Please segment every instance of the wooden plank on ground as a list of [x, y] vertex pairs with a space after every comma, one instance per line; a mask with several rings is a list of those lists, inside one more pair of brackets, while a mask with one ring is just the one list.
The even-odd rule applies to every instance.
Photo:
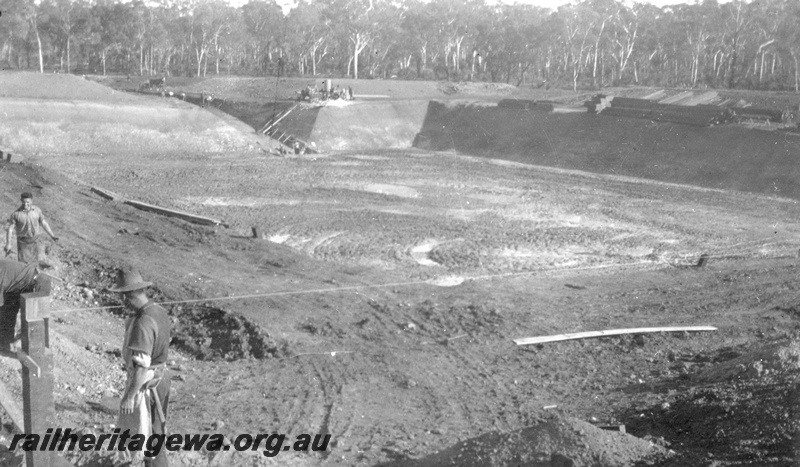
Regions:
[[666, 94], [667, 93], [663, 90], [659, 90], [655, 92], [654, 92], [643, 97], [642, 98], [642, 99], [649, 100], [657, 100], [663, 98]]
[[620, 329], [596, 331], [592, 331], [545, 336], [516, 339], [513, 341], [518, 345], [527, 345], [578, 339], [597, 337], [602, 337], [629, 334], [639, 334], [661, 332], [691, 332], [714, 331], [718, 328], [709, 326], [683, 326], [681, 327], [660, 327]]
[[25, 433], [23, 412], [15, 401], [11, 393], [1, 381], [0, 383], [0, 404], [11, 419], [14, 428], [17, 433]]
[[175, 217], [190, 222], [203, 225], [225, 225], [221, 220], [200, 216], [185, 212], [165, 208], [138, 201], [134, 200], [125, 200], [124, 203], [132, 206], [138, 209], [156, 213], [170, 217]]
[[718, 97], [718, 92], [711, 91], [680, 101], [680, 105], [687, 106], [694, 106], [700, 104], [708, 104]]
[[91, 187], [91, 191], [97, 194], [106, 199], [115, 201], [122, 200], [121, 196], [113, 192], [97, 187]]
[[562, 106], [555, 106], [552, 110], [553, 113], [586, 113], [588, 109], [584, 107]]
[[674, 104], [682, 100], [690, 98], [694, 95], [692, 91], [686, 91], [673, 96], [659, 101], [659, 103], [664, 104]]

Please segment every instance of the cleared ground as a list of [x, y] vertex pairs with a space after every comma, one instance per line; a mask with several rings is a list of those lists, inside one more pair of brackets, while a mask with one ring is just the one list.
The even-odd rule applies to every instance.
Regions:
[[[131, 262], [158, 285], [157, 299], [215, 299], [196, 305], [170, 306], [180, 324], [171, 428], [176, 432], [273, 433], [330, 432], [333, 442], [328, 453], [305, 456], [286, 452], [271, 460], [256, 452], [251, 460], [267, 465], [460, 465], [558, 465], [568, 459], [576, 465], [630, 465], [650, 455], [674, 465], [793, 465], [795, 454], [798, 361], [797, 260], [800, 207], [793, 199], [513, 163], [500, 151], [493, 158], [465, 156], [466, 151], [374, 150], [282, 158], [255, 151], [151, 151], [134, 158], [124, 153], [92, 153], [64, 148], [64, 155], [42, 153], [30, 157], [44, 167], [4, 166], [0, 179], [8, 188], [0, 207], [10, 213], [21, 190], [30, 188], [64, 240], [54, 252], [66, 283], [56, 294], [56, 309], [115, 303], [103, 290], [116, 266]], [[84, 370], [57, 374], [57, 410], [65, 425], [107, 430], [114, 417], [99, 403], [120, 388], [113, 352], [122, 334], [115, 311], [65, 312], [56, 326], [59, 359]], [[703, 324], [719, 327], [715, 333], [642, 335], [517, 347], [512, 338], [610, 328]], [[142, 212], [95, 196], [87, 185], [96, 185], [145, 201], [224, 219], [231, 229], [200, 227]], [[624, 424], [637, 439], [591, 426], [588, 422]], [[10, 363], [3, 379], [13, 385], [16, 366]], [[710, 256], [707, 267], [693, 267], [703, 252]], [[218, 458], [217, 463], [240, 466], [244, 460]], [[207, 466], [199, 453], [184, 460]], [[254, 225], [263, 238], [249, 238]]]

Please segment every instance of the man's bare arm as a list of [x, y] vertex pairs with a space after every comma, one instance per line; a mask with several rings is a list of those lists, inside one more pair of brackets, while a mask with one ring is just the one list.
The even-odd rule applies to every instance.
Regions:
[[46, 220], [42, 217], [40, 222], [43, 228], [54, 241], [58, 241], [58, 237], [55, 236]]
[[133, 412], [136, 392], [147, 382], [147, 376], [148, 368], [137, 365], [136, 366], [133, 374], [128, 373], [128, 376], [126, 388], [120, 404], [120, 412], [124, 414], [129, 414]]
[[4, 249], [6, 253], [10, 252], [12, 248], [11, 243], [11, 239], [12, 233], [14, 229], [14, 224], [9, 222], [8, 227], [6, 233], [6, 244], [4, 248]]

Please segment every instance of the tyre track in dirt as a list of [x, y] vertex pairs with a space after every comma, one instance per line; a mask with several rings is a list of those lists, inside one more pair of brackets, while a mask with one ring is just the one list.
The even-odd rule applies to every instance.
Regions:
[[[520, 420], [513, 410], [499, 410], [491, 398], [483, 398], [478, 395], [492, 392], [501, 401], [518, 398], [520, 394], [519, 387], [505, 383], [510, 378], [506, 371], [487, 360], [487, 346], [496, 339], [470, 324], [475, 318], [457, 315], [458, 308], [445, 321], [427, 319], [419, 313], [419, 305], [410, 307], [390, 306], [372, 303], [371, 318], [386, 328], [377, 330], [378, 334], [397, 336], [386, 343], [394, 349], [394, 364], [400, 373], [400, 386], [421, 393], [419, 398], [423, 406], [416, 415], [424, 426], [440, 427], [439, 431], [448, 432], [448, 427], [469, 426], [482, 426], [497, 429], [506, 429], [520, 426]], [[453, 392], [474, 394], [476, 398], [468, 403], [454, 403], [450, 396]], [[444, 381], [439, 378], [440, 374], [458, 374], [455, 380]], [[442, 311], [443, 315], [450, 312]]]
[[336, 402], [336, 397], [342, 386], [341, 380], [329, 371], [322, 369], [316, 364], [308, 360], [309, 356], [291, 358], [291, 361], [281, 364], [278, 368], [267, 366], [266, 372], [269, 377], [270, 388], [264, 393], [270, 419], [277, 423], [269, 427], [272, 432], [285, 433], [291, 436], [296, 436], [302, 433], [333, 433], [330, 421], [330, 407]]

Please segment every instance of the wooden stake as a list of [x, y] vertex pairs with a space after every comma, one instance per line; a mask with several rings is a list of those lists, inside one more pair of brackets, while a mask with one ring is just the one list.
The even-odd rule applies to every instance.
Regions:
[[[24, 423], [25, 433], [38, 435], [43, 438], [48, 428], [56, 429], [56, 424], [53, 394], [54, 379], [53, 370], [53, 358], [48, 335], [49, 313], [49, 295], [44, 293], [28, 293], [22, 295], [21, 321], [22, 325], [22, 351], [17, 354], [28, 357], [39, 369], [39, 374], [23, 361], [22, 371]], [[37, 451], [26, 452], [26, 467], [51, 466], [51, 459], [55, 452]]]
[[518, 345], [524, 345], [545, 343], [568, 340], [629, 334], [639, 334], [661, 332], [690, 332], [713, 331], [718, 329], [711, 326], [690, 326], [688, 327], [667, 327], [635, 328], [595, 331], [591, 331], [575, 333], [517, 339], [513, 341]]
[[[49, 338], [50, 298], [48, 293], [36, 292], [21, 294], [22, 350], [17, 353], [22, 365], [24, 428], [24, 434], [38, 434], [41, 440], [45, 439], [48, 429], [57, 430], [53, 393], [54, 383], [54, 360]], [[26, 467], [61, 467], [73, 465], [54, 450], [45, 449], [25, 452]]]

